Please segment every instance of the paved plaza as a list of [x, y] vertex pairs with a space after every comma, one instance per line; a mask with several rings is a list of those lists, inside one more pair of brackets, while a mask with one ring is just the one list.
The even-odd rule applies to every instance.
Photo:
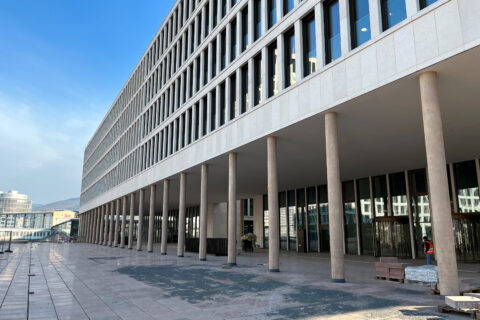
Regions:
[[[334, 284], [329, 279], [329, 263], [328, 254], [302, 254], [281, 252], [281, 273], [269, 273], [267, 266], [268, 253], [264, 251], [238, 255], [238, 266], [230, 269], [225, 266], [226, 257], [208, 256], [207, 262], [199, 262], [196, 254], [189, 253], [183, 258], [176, 258], [174, 246], [169, 247], [170, 255], [162, 256], [157, 252], [153, 253], [81, 243], [36, 243], [13, 245], [13, 253], [0, 255], [0, 319], [164, 319], [320, 319], [324, 318], [357, 319], [465, 319], [457, 316], [436, 313], [436, 306], [442, 302], [442, 297], [430, 295], [428, 286], [374, 280], [373, 257], [346, 256], [346, 284]], [[460, 278], [464, 281], [480, 281], [479, 264], [459, 264]]]

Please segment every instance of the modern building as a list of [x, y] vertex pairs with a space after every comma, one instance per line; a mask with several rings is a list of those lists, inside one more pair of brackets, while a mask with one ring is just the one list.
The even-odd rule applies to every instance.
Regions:
[[53, 233], [52, 227], [69, 221], [72, 219], [76, 218], [76, 212], [67, 210], [63, 210], [61, 211], [24, 212], [0, 213], [0, 234], [7, 234], [7, 232], [12, 231], [12, 240], [47, 240]]
[[[251, 221], [260, 246], [268, 249], [270, 271], [279, 271], [279, 250], [315, 252], [330, 251], [333, 281], [344, 281], [344, 254], [423, 258], [422, 236], [426, 235], [434, 240], [442, 294], [458, 294], [457, 260], [480, 261], [479, 143], [480, 139], [480, 0], [178, 0], [175, 4], [85, 149], [82, 185], [80, 236], [87, 241], [124, 247], [127, 233], [129, 249], [138, 233], [137, 249], [153, 250], [153, 242], [161, 242], [161, 252], [166, 253], [167, 240], [178, 242], [178, 255], [183, 256], [185, 237], [199, 238], [199, 259], [206, 259], [206, 238], [228, 238], [228, 263], [234, 265], [239, 236]], [[139, 222], [127, 229], [127, 216]]]
[[12, 190], [7, 193], [0, 192], [0, 213], [23, 212], [31, 212], [32, 206], [32, 201], [28, 200], [28, 196], [23, 194], [19, 194], [17, 190]]

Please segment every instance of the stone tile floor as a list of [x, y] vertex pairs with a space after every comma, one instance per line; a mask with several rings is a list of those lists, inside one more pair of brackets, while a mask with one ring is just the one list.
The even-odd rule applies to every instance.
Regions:
[[[0, 319], [132, 319], [136, 320], [147, 319], [321, 319], [325, 318], [346, 319], [465, 319], [459, 316], [436, 313], [436, 306], [442, 302], [442, 297], [430, 295], [427, 286], [374, 280], [373, 257], [346, 256], [346, 284], [335, 284], [329, 281], [329, 262], [327, 254], [311, 254], [281, 253], [281, 273], [269, 273], [266, 265], [268, 256], [265, 251], [238, 255], [238, 267], [224, 269], [226, 257], [209, 256], [207, 262], [199, 262], [196, 254], [189, 253], [183, 258], [177, 258], [175, 246], [169, 246], [170, 255], [162, 256], [157, 252], [153, 253], [81, 243], [36, 243], [32, 244], [14, 244], [12, 253], [0, 255]], [[470, 282], [480, 281], [480, 264], [461, 264], [459, 275]]]

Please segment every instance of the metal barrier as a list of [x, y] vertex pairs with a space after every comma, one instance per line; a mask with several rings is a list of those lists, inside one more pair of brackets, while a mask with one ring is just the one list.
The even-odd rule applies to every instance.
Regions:
[[[9, 253], [11, 253], [12, 252], [11, 247], [12, 235], [12, 231], [0, 231], [0, 239], [1, 243], [0, 250], [0, 254]], [[8, 247], [5, 251], [6, 242], [8, 242]]]

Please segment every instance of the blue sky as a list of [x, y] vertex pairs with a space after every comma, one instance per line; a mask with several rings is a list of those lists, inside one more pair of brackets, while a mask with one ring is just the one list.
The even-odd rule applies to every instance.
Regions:
[[34, 203], [42, 204], [79, 196], [80, 191], [84, 148], [129, 76], [174, 3], [173, 0], [0, 0], [0, 190], [6, 191], [14, 189], [27, 194]]

